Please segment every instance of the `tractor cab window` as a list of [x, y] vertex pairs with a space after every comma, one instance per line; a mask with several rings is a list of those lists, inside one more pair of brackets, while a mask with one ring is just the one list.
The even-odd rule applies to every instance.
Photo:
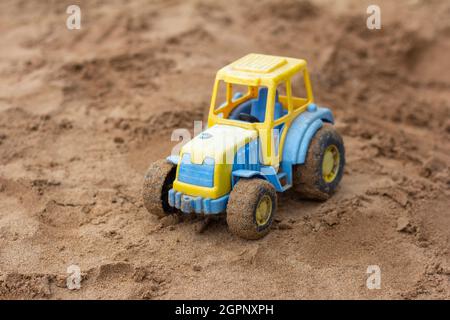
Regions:
[[[221, 80], [217, 84], [217, 88], [216, 99], [214, 103], [214, 112], [217, 116], [232, 120], [242, 121], [252, 123], [261, 123], [265, 122], [267, 107], [268, 103], [269, 89], [264, 86], [249, 86], [226, 82]], [[274, 121], [284, 117], [288, 114], [289, 106], [294, 109], [305, 104], [307, 98], [300, 98], [293, 93], [292, 82], [288, 80], [278, 83], [274, 96], [273, 106], [274, 108], [273, 113]], [[301, 83], [300, 80], [296, 79], [296, 84]], [[296, 90], [300, 95], [302, 91]]]
[[273, 150], [276, 157], [280, 156], [279, 155], [279, 148], [281, 136], [281, 132], [285, 124], [285, 120], [284, 122], [282, 118], [289, 114], [289, 106], [290, 86], [289, 88], [290, 83], [288, 81], [284, 81], [279, 83], [276, 89], [275, 101], [274, 108], [274, 114], [273, 112], [274, 120], [277, 124], [276, 124], [272, 131]]
[[231, 120], [235, 120], [253, 123], [260, 123], [265, 121], [266, 107], [267, 104], [268, 88], [266, 87], [247, 86], [219, 81], [217, 90], [217, 94], [215, 104], [214, 113], [220, 117], [226, 118]]
[[292, 96], [293, 108], [294, 110], [303, 106], [308, 102], [308, 95], [306, 86], [305, 81], [305, 71], [301, 72], [299, 72], [294, 75], [291, 79]]
[[228, 83], [223, 81], [219, 81], [218, 85], [216, 98], [214, 106], [214, 113], [220, 117], [229, 118], [231, 113], [236, 107], [249, 100], [252, 96], [252, 87], [243, 85]]
[[228, 119], [243, 121], [253, 123], [260, 123], [265, 121], [266, 109], [267, 104], [268, 88], [264, 87], [261, 87], [252, 89], [257, 93], [252, 95], [248, 99], [237, 105], [231, 112]]
[[226, 106], [227, 102], [227, 87], [225, 82], [223, 81], [219, 81], [218, 86], [217, 93], [214, 110], [217, 111], [218, 111], [225, 106]]
[[274, 113], [274, 120], [277, 120], [287, 115], [288, 111], [288, 82], [285, 81], [280, 83], [277, 87], [275, 96]]
[[[267, 110], [268, 100], [269, 89], [263, 85], [258, 87], [249, 87], [249, 91], [248, 98], [243, 100], [236, 104], [229, 114], [228, 118], [232, 120], [236, 120], [253, 123], [261, 123], [265, 122], [266, 112]], [[284, 109], [282, 104], [280, 103], [278, 90], [275, 95], [274, 108], [274, 114], [275, 120], [287, 114], [287, 109]], [[234, 97], [238, 99], [240, 97]]]
[[250, 87], [242, 85], [236, 84], [227, 83], [223, 81], [219, 81], [217, 95], [215, 103], [215, 110], [217, 110], [232, 103], [241, 98], [247, 95], [250, 89]]

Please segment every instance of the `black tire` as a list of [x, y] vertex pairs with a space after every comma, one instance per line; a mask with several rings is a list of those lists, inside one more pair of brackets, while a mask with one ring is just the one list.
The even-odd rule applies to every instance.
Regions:
[[176, 166], [164, 160], [158, 160], [150, 165], [145, 176], [142, 193], [144, 205], [149, 212], [159, 217], [163, 217], [169, 214], [172, 214], [177, 211], [168, 204], [168, 192], [172, 187], [176, 172]]
[[[240, 179], [231, 192], [227, 207], [227, 223], [230, 231], [234, 234], [244, 239], [253, 240], [264, 237], [270, 230], [276, 212], [277, 204], [277, 197], [275, 189], [271, 183], [261, 179]], [[260, 225], [256, 221], [256, 210], [261, 201], [267, 201], [267, 197], [271, 199], [270, 215], [267, 221]]]
[[[313, 200], [327, 200], [335, 191], [343, 175], [345, 163], [345, 151], [343, 141], [341, 137], [331, 124], [325, 124], [322, 128], [318, 130], [312, 140], [308, 149], [307, 156], [305, 164], [294, 167], [294, 189], [301, 197]], [[336, 167], [336, 174], [332, 181], [327, 182], [323, 176], [322, 167], [325, 151], [329, 147], [334, 145], [339, 155], [339, 163]]]

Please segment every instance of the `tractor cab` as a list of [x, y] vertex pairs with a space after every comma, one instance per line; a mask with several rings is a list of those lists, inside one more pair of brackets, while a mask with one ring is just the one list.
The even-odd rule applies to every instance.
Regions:
[[282, 137], [284, 124], [288, 122], [305, 110], [307, 106], [313, 102], [313, 96], [305, 60], [256, 54], [249, 54], [218, 71], [214, 85], [210, 108], [208, 122], [209, 127], [218, 124], [236, 126], [257, 131], [263, 146], [262, 162], [266, 165], [278, 166], [280, 161], [279, 147]]

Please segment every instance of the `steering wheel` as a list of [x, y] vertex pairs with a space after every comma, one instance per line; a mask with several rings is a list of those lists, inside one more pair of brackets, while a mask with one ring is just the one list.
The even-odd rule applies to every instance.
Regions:
[[240, 113], [238, 117], [239, 120], [246, 121], [246, 122], [253, 123], [260, 122], [258, 118], [250, 114], [244, 113]]

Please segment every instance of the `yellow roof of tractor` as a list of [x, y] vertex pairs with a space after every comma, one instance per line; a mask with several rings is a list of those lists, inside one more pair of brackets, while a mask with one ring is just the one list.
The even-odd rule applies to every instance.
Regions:
[[257, 86], [261, 85], [270, 86], [277, 83], [283, 79], [288, 78], [306, 66], [306, 61], [302, 59], [296, 59], [292, 58], [257, 54], [252, 53], [245, 56], [219, 70], [217, 74], [217, 79], [228, 82], [251, 86]]

